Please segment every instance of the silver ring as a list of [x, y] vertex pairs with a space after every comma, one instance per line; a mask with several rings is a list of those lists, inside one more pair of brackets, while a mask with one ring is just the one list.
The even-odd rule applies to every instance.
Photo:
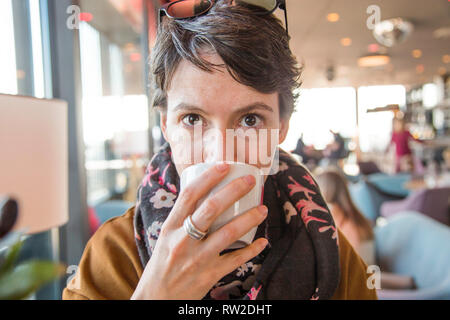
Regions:
[[191, 216], [188, 216], [184, 221], [183, 225], [184, 229], [188, 235], [192, 238], [196, 240], [201, 240], [207, 235], [208, 231], [204, 232], [203, 232], [196, 228], [192, 222]]

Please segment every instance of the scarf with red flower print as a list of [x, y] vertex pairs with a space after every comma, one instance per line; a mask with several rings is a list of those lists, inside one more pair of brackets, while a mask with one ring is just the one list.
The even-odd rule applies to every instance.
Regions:
[[[279, 170], [276, 174], [268, 176], [264, 186], [263, 204], [269, 208], [269, 213], [265, 221], [259, 225], [255, 238], [265, 237], [269, 242], [265, 249], [257, 256], [222, 278], [208, 293], [203, 299], [328, 299], [332, 297], [338, 285], [340, 277], [338, 241], [335, 224], [317, 185], [310, 173], [289, 154], [279, 150]], [[134, 224], [135, 238], [141, 262], [144, 268], [151, 257], [157, 241], [162, 224], [168, 216], [177, 199], [179, 192], [179, 177], [172, 160], [170, 147], [166, 144], [153, 158], [147, 167], [146, 174], [138, 190], [138, 199], [135, 207]], [[236, 249], [227, 249], [225, 253]]]

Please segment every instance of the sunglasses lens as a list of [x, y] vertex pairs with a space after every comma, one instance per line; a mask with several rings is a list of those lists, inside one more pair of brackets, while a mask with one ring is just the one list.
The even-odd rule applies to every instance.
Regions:
[[239, 2], [245, 3], [247, 4], [261, 7], [268, 11], [273, 11], [277, 6], [277, 1], [275, 0], [239, 0]]
[[169, 16], [173, 18], [187, 18], [196, 16], [202, 14], [206, 12], [210, 9], [212, 5], [212, 1], [208, 0], [186, 0], [182, 1], [179, 1], [172, 4], [166, 9]]

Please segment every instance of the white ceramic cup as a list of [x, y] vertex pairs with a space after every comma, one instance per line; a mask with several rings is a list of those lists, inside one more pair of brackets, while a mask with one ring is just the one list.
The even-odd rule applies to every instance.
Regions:
[[[244, 213], [249, 210], [262, 204], [262, 191], [264, 183], [264, 177], [261, 170], [254, 166], [243, 163], [233, 162], [227, 162], [230, 166], [229, 172], [222, 181], [218, 184], [204, 197], [197, 202], [197, 209], [203, 201], [214, 194], [232, 181], [238, 178], [249, 175], [253, 175], [256, 181], [255, 185], [250, 192], [237, 201], [219, 216], [213, 223], [209, 229], [209, 233], [213, 233], [224, 225], [228, 223], [237, 216]], [[183, 170], [180, 179], [180, 189], [181, 191], [196, 178], [208, 169], [217, 164], [218, 163], [198, 163], [200, 164], [193, 165]], [[231, 249], [242, 248], [252, 243], [258, 227], [254, 227], [246, 234], [227, 248]]]

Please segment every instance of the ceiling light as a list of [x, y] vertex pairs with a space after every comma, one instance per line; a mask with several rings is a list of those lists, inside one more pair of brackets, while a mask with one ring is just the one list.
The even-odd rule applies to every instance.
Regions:
[[416, 73], [419, 74], [423, 73], [424, 71], [424, 65], [422, 64], [420, 64], [416, 66]]
[[446, 68], [444, 67], [439, 67], [438, 69], [438, 73], [441, 75], [445, 75], [447, 72]]
[[414, 49], [416, 50], [412, 50], [412, 56], [417, 59], [418, 57], [419, 59], [422, 55], [422, 51], [418, 49]]
[[390, 58], [388, 55], [384, 54], [370, 54], [360, 57], [358, 60], [358, 66], [363, 67], [376, 67], [385, 65], [389, 63], [390, 62]]
[[447, 64], [448, 63], [450, 63], [450, 55], [446, 54], [447, 55], [443, 55], [442, 60], [443, 62]]
[[335, 13], [329, 13], [327, 16], [327, 20], [330, 22], [337, 22], [339, 19], [339, 14]]
[[371, 53], [375, 53], [378, 52], [379, 48], [379, 45], [375, 43], [372, 44], [371, 43], [368, 47], [368, 51]]
[[376, 40], [381, 44], [385, 46], [390, 47], [402, 42], [412, 33], [413, 29], [413, 25], [409, 22], [401, 18], [391, 19], [382, 21], [376, 24], [373, 31], [373, 34]]
[[441, 27], [443, 28], [436, 29], [433, 33], [433, 37], [437, 39], [441, 39], [448, 38], [450, 37], [450, 27]]
[[351, 38], [342, 38], [340, 41], [341, 45], [346, 47], [351, 45], [352, 43], [352, 42]]

